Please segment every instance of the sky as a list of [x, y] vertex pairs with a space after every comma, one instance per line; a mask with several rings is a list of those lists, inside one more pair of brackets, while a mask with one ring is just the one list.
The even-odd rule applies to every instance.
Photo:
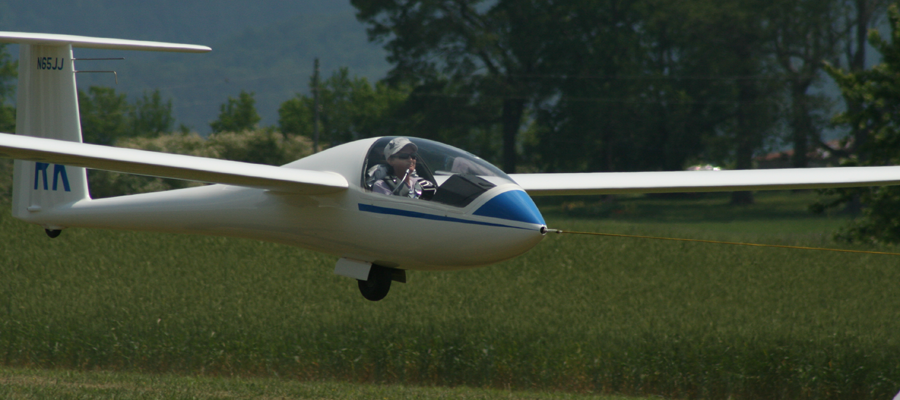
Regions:
[[[250, 2], [235, 0], [202, 1], [192, 0], [161, 0], [153, 2], [135, 2], [107, 0], [86, 0], [67, 2], [40, 0], [0, 2], [0, 30], [51, 33], [209, 45], [214, 50], [209, 54], [178, 54], [80, 49], [75, 49], [75, 57], [125, 57], [124, 61], [75, 62], [79, 69], [116, 70], [118, 85], [111, 74], [81, 74], [77, 77], [79, 89], [84, 90], [93, 85], [109, 86], [128, 94], [132, 100], [149, 90], [159, 89], [164, 98], [172, 98], [176, 121], [204, 134], [209, 132], [209, 122], [217, 118], [220, 106], [230, 97], [237, 97], [242, 90], [254, 93], [263, 126], [277, 125], [277, 108], [285, 101], [300, 93], [307, 93], [314, 60], [318, 56], [323, 79], [341, 67], [349, 67], [351, 75], [366, 77], [371, 83], [384, 77], [389, 67], [380, 44], [368, 42], [364, 26], [355, 19], [355, 10], [348, 2], [303, 0], [299, 1], [261, 0]], [[10, 46], [9, 51], [17, 58], [17, 46]]]

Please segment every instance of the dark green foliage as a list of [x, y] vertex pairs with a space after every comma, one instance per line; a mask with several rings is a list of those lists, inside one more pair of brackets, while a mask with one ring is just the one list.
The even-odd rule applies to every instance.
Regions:
[[539, 105], [537, 115], [537, 140], [533, 156], [540, 169], [551, 171], [603, 171], [681, 169], [687, 157], [696, 156], [702, 138], [709, 135], [710, 124], [704, 121], [710, 111], [701, 100], [706, 82], [684, 82], [678, 77], [693, 74], [684, 44], [685, 11], [666, 3], [606, 1], [602, 2], [572, 2], [563, 6], [565, 19], [558, 23], [566, 28], [552, 33], [550, 51], [555, 79], [543, 79], [546, 89], [558, 95], [558, 99]]
[[781, 71], [785, 76], [788, 104], [783, 116], [789, 128], [789, 134], [783, 139], [793, 145], [794, 152], [791, 161], [791, 166], [797, 168], [809, 167], [809, 153], [822, 142], [821, 132], [826, 126], [831, 113], [828, 96], [821, 92], [817, 93], [810, 90], [813, 85], [820, 84], [826, 75], [822, 73], [823, 60], [831, 60], [839, 57], [841, 52], [840, 42], [848, 42], [847, 38], [837, 34], [839, 23], [849, 21], [847, 3], [842, 1], [799, 0], [778, 2], [769, 9], [774, 30], [774, 54]]
[[[773, 2], [762, 0], [745, 0], [723, 3], [712, 0], [699, 0], [688, 6], [689, 21], [694, 27], [687, 36], [700, 68], [694, 72], [702, 76], [727, 78], [716, 83], [717, 95], [710, 100], [724, 103], [720, 123], [715, 126], [716, 141], [720, 144], [719, 150], [732, 160], [735, 169], [753, 169], [753, 157], [759, 153], [768, 138], [773, 136], [778, 125], [780, 96], [784, 91], [783, 83], [775, 78], [778, 72], [769, 46], [775, 35], [767, 15], [773, 6]], [[754, 200], [751, 191], [733, 192], [732, 203], [739, 205], [751, 204]]]
[[369, 26], [370, 40], [384, 42], [394, 66], [386, 80], [415, 85], [405, 111], [409, 121], [444, 120], [437, 129], [410, 129], [467, 143], [488, 159], [498, 159], [509, 173], [521, 162], [544, 171], [599, 171], [676, 170], [699, 160], [734, 163], [738, 168], [750, 168], [753, 155], [760, 151], [781, 117], [775, 112], [782, 89], [772, 60], [770, 3], [754, 0], [725, 3], [699, 0], [690, 2], [639, 1], [499, 2], [425, 0], [410, 2], [357, 0], [358, 18]]
[[242, 90], [237, 99], [229, 96], [226, 102], [220, 105], [220, 113], [218, 119], [209, 124], [214, 133], [225, 132], [240, 132], [255, 128], [261, 119], [256, 110], [255, 105], [254, 93], [248, 92]]
[[6, 44], [0, 44], [0, 132], [14, 133], [16, 124], [15, 121], [16, 117], [15, 108], [10, 103], [15, 99], [16, 89], [15, 85], [18, 68], [18, 61], [11, 61], [11, 56], [7, 51]]
[[80, 90], [78, 92], [79, 111], [80, 115], [83, 141], [87, 143], [106, 145], [111, 145], [120, 138], [130, 136], [132, 126], [128, 119], [132, 106], [128, 103], [126, 93], [116, 93], [115, 89], [107, 87], [91, 86], [86, 93]]
[[3, 158], [0, 161], [0, 202], [11, 202], [12, 196], [12, 187], [14, 167], [14, 160]]
[[254, 129], [261, 119], [256, 110], [255, 105], [254, 93], [249, 93], [242, 90], [237, 99], [229, 96], [226, 102], [220, 105], [220, 113], [218, 119], [210, 123], [213, 133], [226, 132], [239, 132]]
[[[13, 99], [15, 92], [14, 80], [17, 76], [17, 71], [18, 63], [12, 61], [5, 44], [0, 44], [0, 132], [5, 133], [15, 133], [16, 125], [16, 115], [15, 108], [9, 104]], [[13, 160], [7, 159], [0, 159], [0, 202], [8, 202], [11, 197], [12, 190], [13, 170]]]
[[501, 165], [503, 161], [502, 152], [501, 128], [497, 123], [496, 115], [501, 103], [499, 99], [479, 99], [478, 89], [462, 83], [447, 79], [432, 79], [420, 83], [412, 91], [397, 111], [398, 118], [396, 122], [398, 134], [425, 138], [435, 140], [465, 149], [497, 165]]
[[[900, 164], [900, 82], [897, 78], [900, 73], [900, 12], [895, 4], [888, 9], [891, 26], [891, 40], [884, 40], [876, 29], [869, 32], [869, 43], [883, 55], [883, 62], [867, 71], [847, 72], [830, 65], [826, 65], [826, 70], [837, 82], [846, 98], [860, 105], [858, 112], [848, 111], [838, 115], [834, 121], [866, 132], [867, 142], [857, 143], [858, 153], [842, 162], [846, 166], [879, 166]], [[849, 226], [837, 234], [838, 239], [850, 241], [900, 243], [900, 186], [884, 186], [871, 188], [831, 190], [825, 192], [831, 194], [837, 193], [841, 196], [836, 201], [820, 201], [812, 206], [815, 212], [852, 203], [858, 198], [864, 206], [862, 215]]]
[[163, 133], [171, 132], [174, 125], [174, 118], [172, 114], [172, 100], [169, 99], [163, 102], [158, 88], [151, 93], [144, 92], [141, 98], [136, 101], [130, 113], [130, 118], [132, 122], [133, 136], [148, 137], [153, 137]]
[[[116, 92], [114, 88], [91, 86], [87, 92], [78, 89], [78, 96], [83, 142], [104, 145], [118, 145], [127, 140], [137, 138], [153, 138], [170, 131], [174, 122], [171, 100], [162, 101], [159, 90], [155, 90], [151, 93], [146, 92], [132, 104], [128, 102], [126, 94]], [[186, 182], [176, 181], [168, 185], [157, 184], [163, 182], [156, 178], [141, 177], [91, 169], [87, 171], [91, 194], [96, 198], [108, 197], [125, 194], [159, 190], [174, 187], [184, 187]]]
[[18, 68], [18, 62], [12, 60], [7, 48], [8, 44], [4, 43], [0, 45], [0, 97], [4, 102], [13, 100], [16, 93], [16, 80]]
[[79, 89], [78, 96], [83, 142], [106, 145], [113, 145], [120, 139], [136, 137], [154, 137], [162, 133], [170, 132], [174, 123], [171, 100], [162, 101], [159, 90], [144, 94], [132, 104], [128, 102], [126, 94], [116, 92], [114, 88], [95, 86], [91, 86], [86, 93]]
[[[366, 78], [350, 77], [348, 68], [341, 68], [328, 79], [321, 83], [319, 100], [320, 114], [319, 141], [330, 145], [335, 145], [367, 137], [391, 135], [396, 134], [396, 109], [407, 97], [407, 90], [392, 88], [383, 83], [370, 84]], [[298, 94], [295, 97], [283, 103], [279, 109], [279, 125], [283, 133], [290, 135], [301, 135], [309, 138], [313, 138], [314, 108], [314, 97]], [[312, 81], [309, 88], [313, 90]]]
[[[434, 96], [455, 96], [465, 98], [464, 104], [488, 109], [498, 129], [481, 129], [468, 125], [472, 130], [485, 135], [499, 133], [499, 140], [502, 144], [502, 167], [508, 172], [515, 172], [518, 160], [517, 149], [518, 134], [525, 119], [527, 105], [536, 99], [538, 92], [533, 82], [534, 74], [541, 73], [546, 57], [547, 35], [556, 29], [552, 4], [540, 1], [500, 1], [488, 4], [479, 0], [457, 1], [444, 0], [392, 1], [353, 0], [352, 4], [358, 9], [357, 18], [369, 26], [369, 40], [386, 42], [385, 47], [390, 53], [388, 60], [395, 65], [386, 79], [394, 83], [404, 82], [415, 86], [428, 85], [448, 79], [453, 83], [445, 89], [453, 89], [453, 93], [439, 92], [428, 93]], [[409, 101], [421, 101], [419, 97], [412, 97]], [[457, 121], [465, 126], [471, 121]], [[492, 158], [493, 154], [483, 155]]]
[[[167, 153], [180, 154], [272, 165], [282, 165], [311, 154], [311, 143], [304, 137], [292, 137], [286, 138], [281, 134], [270, 129], [258, 129], [239, 132], [223, 132], [204, 138], [195, 133], [179, 133], [164, 134], [153, 137], [144, 137], [126, 138], [117, 142], [117, 146]], [[91, 169], [89, 179], [91, 197], [99, 198], [182, 188], [203, 185], [197, 182], [158, 178]]]
[[16, 110], [13, 106], [6, 104], [0, 104], [0, 132], [14, 133], [16, 128]]
[[[314, 104], [313, 98], [298, 94], [293, 98], [288, 100], [281, 104], [279, 108], [279, 127], [281, 131], [291, 135], [300, 135], [311, 138], [313, 137], [314, 111]], [[320, 141], [325, 136], [320, 129]]]

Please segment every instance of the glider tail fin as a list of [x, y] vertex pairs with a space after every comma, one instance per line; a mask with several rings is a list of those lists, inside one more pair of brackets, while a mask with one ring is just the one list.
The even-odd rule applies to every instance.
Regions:
[[[40, 137], [82, 143], [72, 45], [67, 43], [20, 43], [18, 75], [16, 125], [16, 135]], [[38, 216], [43, 211], [89, 198], [89, 193], [85, 168], [42, 162], [15, 160], [13, 191], [13, 216], [28, 221], [44, 220]], [[60, 229], [48, 224], [47, 229]]]

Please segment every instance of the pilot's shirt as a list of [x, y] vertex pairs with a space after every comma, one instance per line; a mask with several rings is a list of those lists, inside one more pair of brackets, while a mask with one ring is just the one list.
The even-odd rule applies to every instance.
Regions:
[[413, 191], [405, 183], [401, 181], [402, 178], [394, 175], [392, 170], [387, 164], [380, 164], [370, 168], [367, 172], [367, 178], [366, 183], [374, 192], [387, 195], [396, 195], [411, 198], [421, 198], [424, 192], [427, 200], [427, 195], [433, 195], [435, 188], [433, 183], [419, 176], [414, 172], [412, 173]]
[[431, 183], [414, 173], [412, 175], [412, 190], [407, 186], [406, 182], [401, 181], [401, 178], [392, 174], [386, 176], [382, 179], [377, 181], [373, 184], [372, 190], [377, 193], [388, 195], [396, 195], [415, 199], [421, 197], [423, 190], [423, 185]]

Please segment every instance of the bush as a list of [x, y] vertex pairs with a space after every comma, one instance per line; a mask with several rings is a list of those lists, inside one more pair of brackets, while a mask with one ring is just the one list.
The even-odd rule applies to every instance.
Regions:
[[[311, 144], [308, 139], [301, 137], [286, 138], [281, 133], [266, 129], [257, 129], [241, 132], [224, 132], [210, 135], [206, 140], [195, 133], [186, 134], [178, 133], [165, 134], [151, 138], [139, 137], [124, 139], [117, 142], [117, 147], [122, 147], [154, 151], [271, 165], [282, 165], [311, 154]], [[186, 181], [134, 175], [100, 170], [89, 170], [89, 184], [92, 197], [99, 198], [183, 188], [202, 185], [202, 182]]]

